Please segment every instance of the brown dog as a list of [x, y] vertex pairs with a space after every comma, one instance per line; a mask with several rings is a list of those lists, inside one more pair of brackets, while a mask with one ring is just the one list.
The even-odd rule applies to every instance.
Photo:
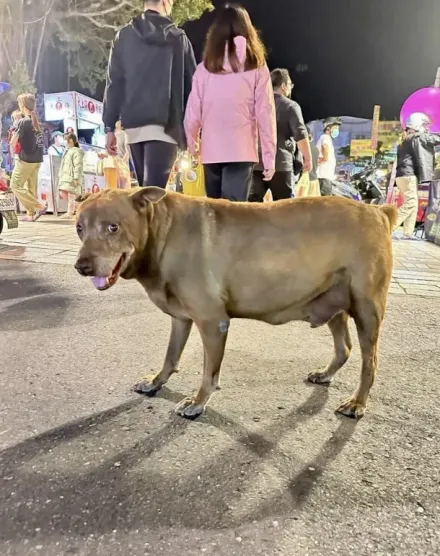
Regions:
[[309, 322], [313, 328], [328, 324], [334, 339], [334, 356], [324, 371], [312, 373], [308, 378], [313, 383], [328, 384], [348, 359], [352, 346], [348, 326], [349, 316], [355, 320], [362, 354], [361, 382], [351, 398], [341, 404], [338, 411], [346, 416], [360, 418], [364, 413], [377, 368], [377, 346], [392, 270], [391, 230], [397, 217], [396, 209], [389, 206], [379, 208], [338, 198], [308, 198], [263, 204], [233, 203], [225, 201], [193, 198], [151, 187], [134, 192], [111, 190], [92, 195], [80, 205], [77, 228], [82, 244], [75, 267], [80, 274], [91, 277], [96, 288], [103, 290], [114, 285], [119, 277], [138, 280], [154, 303], [172, 318], [171, 336], [163, 368], [156, 376], [144, 380], [135, 387], [138, 392], [154, 396], [176, 370], [194, 322], [200, 332], [205, 352], [202, 384], [196, 396], [182, 401], [175, 410], [182, 417], [193, 418], [201, 414], [217, 386], [231, 318], [249, 318], [277, 325], [296, 320]]

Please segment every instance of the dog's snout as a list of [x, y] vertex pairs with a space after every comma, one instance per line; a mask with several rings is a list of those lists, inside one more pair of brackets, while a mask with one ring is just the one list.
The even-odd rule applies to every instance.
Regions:
[[93, 266], [91, 260], [85, 257], [81, 257], [76, 261], [75, 265], [75, 269], [83, 276], [92, 276], [93, 274]]

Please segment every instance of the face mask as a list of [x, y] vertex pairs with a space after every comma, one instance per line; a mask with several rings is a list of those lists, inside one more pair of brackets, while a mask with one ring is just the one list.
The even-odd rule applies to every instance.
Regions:
[[338, 128], [331, 130], [331, 136], [333, 139], [337, 139], [335, 138], [339, 137], [340, 132]]

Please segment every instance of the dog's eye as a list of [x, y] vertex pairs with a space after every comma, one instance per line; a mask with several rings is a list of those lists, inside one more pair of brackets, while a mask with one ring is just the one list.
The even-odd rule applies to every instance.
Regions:
[[79, 235], [82, 231], [82, 226], [79, 224], [76, 225], [76, 230]]
[[117, 232], [119, 229], [119, 225], [115, 224], [109, 224], [108, 227], [108, 231], [113, 234]]

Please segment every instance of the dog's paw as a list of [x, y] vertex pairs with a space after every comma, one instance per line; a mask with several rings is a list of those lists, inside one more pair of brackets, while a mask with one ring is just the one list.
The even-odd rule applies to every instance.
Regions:
[[308, 381], [314, 384], [327, 385], [331, 384], [332, 378], [333, 377], [329, 377], [325, 372], [313, 372], [308, 375], [307, 380]]
[[180, 402], [175, 408], [175, 413], [180, 416], [187, 419], [194, 420], [204, 412], [204, 406], [196, 403], [193, 398], [186, 398]]
[[336, 412], [353, 419], [359, 419], [363, 417], [366, 409], [365, 405], [361, 404], [354, 399], [350, 398], [341, 404], [336, 410]]
[[160, 390], [163, 386], [154, 383], [154, 375], [145, 377], [139, 382], [134, 386], [134, 390], [136, 393], [145, 395], [150, 397], [154, 397]]

